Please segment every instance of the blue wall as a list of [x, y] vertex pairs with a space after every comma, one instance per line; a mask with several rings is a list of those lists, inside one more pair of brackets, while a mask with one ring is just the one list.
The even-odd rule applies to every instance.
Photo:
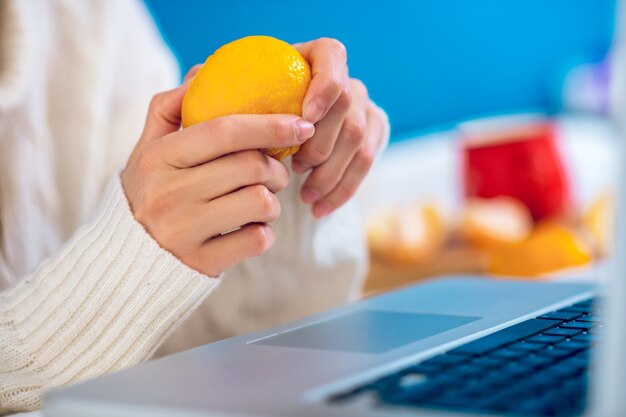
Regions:
[[544, 110], [549, 112], [558, 111], [558, 82], [566, 67], [575, 62], [599, 60], [605, 55], [612, 37], [615, 0], [470, 0], [360, 1], [318, 0], [314, 2], [276, 1], [192, 1], [146, 0], [164, 35], [179, 58], [183, 72], [193, 64], [203, 62], [219, 45], [244, 36], [258, 34], [271, 35], [292, 43], [324, 36], [337, 37], [348, 47], [350, 73], [367, 83], [371, 96], [389, 113], [396, 138], [408, 132], [446, 125], [471, 116], [520, 109]]

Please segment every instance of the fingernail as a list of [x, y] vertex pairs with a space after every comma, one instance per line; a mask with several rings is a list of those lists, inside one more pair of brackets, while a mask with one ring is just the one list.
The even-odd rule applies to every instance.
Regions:
[[319, 219], [328, 215], [333, 211], [333, 208], [329, 203], [323, 202], [322, 203], [316, 204], [313, 209], [313, 215], [318, 219]]
[[325, 108], [316, 100], [311, 100], [306, 107], [305, 111], [303, 115], [305, 119], [309, 120], [312, 123], [316, 123], [322, 118]]
[[301, 143], [310, 138], [314, 135], [315, 129], [314, 125], [310, 122], [300, 119], [296, 123], [296, 136], [297, 140]]
[[319, 193], [315, 190], [309, 187], [304, 187], [302, 190], [302, 198], [305, 204], [311, 204], [315, 202], [319, 197]]
[[299, 174], [302, 174], [309, 170], [311, 167], [307, 164], [298, 159], [292, 159], [292, 167], [293, 171]]

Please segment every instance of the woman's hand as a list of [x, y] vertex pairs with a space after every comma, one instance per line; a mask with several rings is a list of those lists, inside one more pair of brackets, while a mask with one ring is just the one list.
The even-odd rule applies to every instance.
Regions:
[[222, 117], [180, 130], [180, 112], [182, 99], [188, 85], [186, 81], [181, 87], [155, 96], [151, 104], [144, 131], [121, 176], [123, 186], [135, 217], [159, 244], [193, 269], [210, 276], [216, 276], [229, 267], [247, 258], [259, 255], [272, 246], [274, 237], [269, 223], [280, 215], [280, 206], [275, 193], [285, 188], [288, 182], [288, 173], [284, 165], [259, 151], [264, 148], [300, 145], [314, 134], [314, 126], [298, 117], [289, 115], [238, 115]]
[[301, 190], [301, 197], [304, 202], [312, 205], [313, 215], [319, 218], [329, 214], [349, 200], [354, 194], [368, 172], [377, 154], [385, 139], [386, 117], [369, 99], [367, 90], [361, 81], [349, 78], [345, 48], [338, 40], [324, 38], [294, 46], [311, 64], [313, 77], [303, 103], [303, 118], [315, 124], [315, 133], [292, 158], [292, 169], [299, 174], [311, 171]]

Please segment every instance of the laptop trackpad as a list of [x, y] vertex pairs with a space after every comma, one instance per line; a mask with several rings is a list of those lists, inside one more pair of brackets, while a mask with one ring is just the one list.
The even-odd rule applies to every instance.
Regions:
[[255, 340], [253, 344], [299, 348], [346, 351], [366, 353], [380, 353], [406, 345], [461, 326], [479, 319], [479, 317], [408, 313], [368, 310], [361, 311], [319, 322], [264, 338]]

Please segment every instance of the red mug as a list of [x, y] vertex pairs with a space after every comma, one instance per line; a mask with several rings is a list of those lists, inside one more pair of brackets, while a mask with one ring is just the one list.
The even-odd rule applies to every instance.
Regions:
[[508, 196], [523, 202], [528, 208], [536, 221], [548, 217], [558, 217], [566, 214], [570, 206], [570, 189], [567, 174], [557, 145], [558, 131], [556, 124], [550, 119], [518, 116], [489, 119], [465, 124], [460, 127], [463, 146], [463, 180], [466, 197], [493, 198], [499, 196]]

